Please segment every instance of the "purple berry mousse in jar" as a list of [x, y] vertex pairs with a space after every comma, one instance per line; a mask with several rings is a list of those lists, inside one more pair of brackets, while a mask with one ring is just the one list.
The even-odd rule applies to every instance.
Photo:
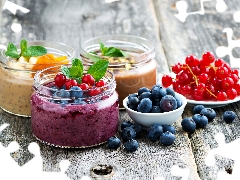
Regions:
[[[31, 97], [31, 125], [33, 134], [41, 141], [49, 145], [65, 148], [81, 148], [99, 145], [107, 141], [112, 136], [116, 134], [118, 130], [119, 116], [119, 108], [118, 95], [115, 90], [116, 86], [114, 75], [108, 71], [106, 73], [102, 78], [105, 82], [105, 86], [101, 87], [101, 92], [96, 95], [90, 96], [89, 90], [84, 90], [72, 89], [68, 90], [64, 89], [56, 89], [54, 79], [60, 68], [53, 67], [37, 72], [34, 78], [34, 87], [35, 91]], [[79, 94], [81, 92], [80, 98], [73, 95], [75, 94]], [[59, 92], [61, 95], [57, 96], [55, 95]]]

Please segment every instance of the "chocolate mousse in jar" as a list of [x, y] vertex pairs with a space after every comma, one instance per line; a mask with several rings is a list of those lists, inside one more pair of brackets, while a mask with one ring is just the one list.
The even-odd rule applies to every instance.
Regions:
[[30, 98], [33, 91], [32, 87], [33, 83], [33, 77], [37, 71], [47, 67], [52, 66], [59, 64], [69, 64], [72, 58], [75, 54], [75, 51], [69, 46], [61, 43], [48, 41], [37, 41], [27, 42], [24, 38], [20, 44], [14, 44], [10, 43], [6, 49], [2, 49], [0, 55], [0, 107], [5, 111], [12, 114], [20, 116], [30, 117], [31, 113], [30, 102]]
[[123, 107], [123, 99], [130, 94], [138, 92], [138, 88], [145, 87], [150, 88], [157, 83], [157, 64], [155, 59], [155, 54], [154, 47], [152, 42], [144, 38], [136, 36], [128, 35], [107, 35], [93, 38], [85, 41], [81, 45], [81, 56], [85, 64], [92, 64], [96, 60], [100, 58], [104, 59], [109, 61], [109, 70], [114, 73], [117, 85], [116, 90], [119, 95], [119, 106], [121, 110]]
[[[66, 80], [65, 83], [61, 84], [62, 88], [56, 87], [57, 84], [56, 79], [60, 72], [52, 67], [38, 72], [35, 76], [34, 81], [34, 87], [35, 91], [31, 98], [31, 109], [32, 113], [31, 118], [31, 123], [32, 131], [35, 137], [44, 143], [54, 146], [64, 148], [82, 148], [94, 146], [104, 143], [111, 137], [115, 135], [118, 131], [119, 113], [118, 95], [115, 90], [116, 86], [116, 82], [114, 76], [111, 72], [107, 71], [101, 79], [102, 85], [97, 87], [95, 85], [84, 90], [81, 84], [66, 85], [71, 80]], [[86, 66], [83, 68], [87, 69]]]

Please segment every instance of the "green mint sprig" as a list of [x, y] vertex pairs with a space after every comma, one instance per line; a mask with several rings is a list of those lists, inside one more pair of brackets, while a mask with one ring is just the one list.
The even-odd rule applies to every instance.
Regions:
[[103, 56], [116, 57], [125, 57], [129, 56], [128, 54], [121, 50], [117, 48], [113, 47], [106, 47], [103, 43], [99, 41], [100, 46], [100, 50]]
[[9, 57], [18, 59], [19, 58], [22, 56], [27, 57], [32, 57], [41, 56], [47, 53], [47, 49], [41, 46], [32, 46], [28, 47], [27, 41], [24, 39], [22, 39], [20, 43], [20, 48], [21, 50], [22, 51], [18, 52], [17, 48], [14, 44], [10, 42], [8, 45], [7, 50], [5, 53], [6, 56], [10, 56]]
[[[84, 70], [82, 62], [78, 59], [76, 58], [72, 60], [72, 65], [71, 67], [63, 66], [61, 68], [61, 72], [68, 78], [75, 79], [78, 83], [82, 83], [81, 82], [83, 75]], [[109, 62], [101, 59], [101, 60], [96, 61], [93, 65], [91, 65], [87, 72], [87, 73], [92, 75], [94, 77], [95, 81], [99, 81], [105, 74], [107, 70]]]

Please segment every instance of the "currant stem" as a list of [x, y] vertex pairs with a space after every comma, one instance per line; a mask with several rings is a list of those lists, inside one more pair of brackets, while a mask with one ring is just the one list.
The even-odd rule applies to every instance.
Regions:
[[197, 86], [198, 86], [198, 81], [197, 76], [193, 73], [191, 69], [188, 65], [187, 63], [186, 65], [190, 72], [192, 74]]
[[206, 91], [210, 94], [217, 99], [217, 96], [212, 93], [211, 91], [206, 88]]

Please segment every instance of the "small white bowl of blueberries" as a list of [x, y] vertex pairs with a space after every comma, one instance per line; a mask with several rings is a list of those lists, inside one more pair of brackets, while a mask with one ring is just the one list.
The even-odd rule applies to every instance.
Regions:
[[154, 124], [167, 125], [171, 125], [178, 120], [181, 116], [187, 103], [187, 99], [182, 95], [176, 92], [171, 88], [165, 88], [161, 85], [157, 84], [150, 89], [145, 87], [140, 88], [137, 93], [131, 94], [123, 100], [123, 106], [125, 107], [126, 111], [130, 117], [135, 123], [139, 124], [144, 127], [147, 128]]

